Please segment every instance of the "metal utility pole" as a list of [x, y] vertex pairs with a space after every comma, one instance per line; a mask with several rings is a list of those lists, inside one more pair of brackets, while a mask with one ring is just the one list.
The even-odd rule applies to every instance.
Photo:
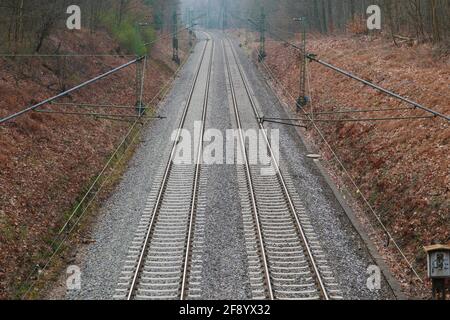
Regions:
[[293, 21], [299, 21], [302, 25], [302, 38], [301, 47], [302, 53], [301, 51], [300, 66], [300, 87], [299, 96], [297, 100], [297, 111], [299, 111], [305, 107], [309, 102], [309, 98], [306, 93], [307, 71], [307, 65], [306, 44], [306, 17], [297, 18]]
[[[145, 54], [145, 58], [140, 60], [136, 62], [136, 101], [135, 105], [136, 111], [140, 117], [145, 113], [145, 106], [143, 102], [143, 96], [144, 86], [145, 74], [147, 63], [147, 51]], [[151, 24], [147, 22], [142, 22], [140, 23], [136, 23], [136, 28], [139, 34], [141, 32], [141, 28], [151, 26]], [[138, 59], [138, 56], [135, 58]]]
[[189, 46], [192, 47], [193, 45], [193, 22], [192, 17], [193, 11], [192, 9], [188, 9], [188, 17], [189, 35]]
[[147, 63], [147, 55], [146, 57], [145, 55], [144, 60], [139, 60], [136, 64], [136, 100], [135, 109], [140, 118], [140, 116], [144, 115], [145, 111], [145, 105], [143, 101], [144, 88], [145, 74]]
[[207, 15], [208, 14], [203, 14], [194, 18], [193, 15], [193, 10], [191, 10], [189, 19], [190, 21], [188, 26], [189, 30], [190, 38], [190, 45], [192, 48], [195, 39], [194, 38], [194, 27], [198, 25], [197, 21], [201, 19], [204, 21], [204, 20]]
[[250, 41], [249, 37], [251, 28], [250, 16], [250, 12], [251, 11], [247, 10], [247, 17], [246, 26], [245, 31], [246, 29], [246, 38], [245, 45], [249, 45], [248, 44]]
[[222, 5], [222, 31], [224, 31], [226, 29], [227, 25], [227, 4], [226, 0], [223, 0]]
[[207, 15], [206, 27], [208, 30], [211, 26], [210, 27], [211, 15], [210, 11], [211, 9], [211, 0], [208, 0]]
[[178, 64], [180, 64], [179, 51], [178, 29], [178, 15], [176, 11], [176, 9], [173, 14], [173, 22], [172, 20], [173, 26], [173, 56], [172, 60]]
[[261, 13], [259, 27], [260, 25], [260, 43], [259, 54], [258, 58], [259, 62], [262, 62], [265, 58], [267, 55], [266, 56], [265, 43], [266, 21], [266, 16], [264, 7], [261, 7]]

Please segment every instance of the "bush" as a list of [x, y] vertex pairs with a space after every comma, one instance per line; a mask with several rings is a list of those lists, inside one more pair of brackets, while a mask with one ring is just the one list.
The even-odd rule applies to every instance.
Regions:
[[115, 38], [119, 42], [120, 46], [128, 52], [141, 56], [147, 54], [151, 46], [144, 45], [153, 41], [156, 37], [156, 32], [152, 26], [139, 27], [134, 21], [141, 21], [140, 17], [137, 17], [129, 15], [123, 18], [122, 24], [118, 25], [115, 14], [112, 11], [105, 14], [101, 18], [101, 22]]

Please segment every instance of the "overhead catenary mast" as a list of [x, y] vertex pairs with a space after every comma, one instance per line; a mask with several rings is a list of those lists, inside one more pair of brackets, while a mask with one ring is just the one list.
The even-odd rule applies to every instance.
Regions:
[[176, 11], [177, 10], [174, 10], [172, 19], [173, 29], [173, 55], [172, 60], [178, 64], [180, 64], [179, 51], [178, 29], [178, 15]]
[[297, 110], [299, 111], [305, 107], [309, 103], [309, 99], [306, 94], [307, 61], [306, 48], [306, 18], [304, 17], [294, 19], [294, 21], [299, 21], [302, 26], [302, 34], [301, 49], [302, 51], [300, 55], [300, 73], [299, 92], [299, 96], [297, 100]]
[[226, 0], [222, 0], [222, 30], [224, 31], [227, 27], [227, 2]]
[[266, 21], [266, 16], [264, 7], [262, 5], [261, 10], [261, 12], [259, 24], [260, 32], [260, 43], [258, 60], [261, 62], [265, 59], [266, 55], [265, 44]]
[[211, 26], [210, 24], [211, 18], [211, 11], [210, 13], [211, 7], [211, 0], [208, 0], [207, 9], [207, 16], [206, 27], [208, 30]]
[[190, 7], [188, 10], [188, 18], [189, 36], [189, 46], [192, 47], [193, 45], [193, 11]]

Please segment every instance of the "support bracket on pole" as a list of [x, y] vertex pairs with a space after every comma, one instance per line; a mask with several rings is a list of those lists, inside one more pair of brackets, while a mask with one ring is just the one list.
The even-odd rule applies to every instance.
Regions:
[[260, 44], [258, 57], [258, 61], [261, 62], [266, 58], [267, 54], [266, 53], [265, 46], [265, 42], [266, 22], [266, 16], [264, 7], [261, 7], [261, 14], [259, 23], [260, 31]]
[[173, 41], [172, 39], [173, 45], [173, 55], [172, 60], [179, 65], [181, 62], [179, 56], [179, 48], [178, 29], [178, 15], [176, 11], [174, 11], [173, 14]]
[[302, 25], [302, 38], [301, 49], [302, 51], [300, 57], [300, 71], [299, 92], [299, 96], [296, 103], [296, 108], [297, 112], [302, 110], [310, 103], [310, 99], [307, 95], [306, 91], [307, 73], [307, 68], [308, 58], [306, 54], [306, 18], [304, 17], [294, 19], [294, 21], [299, 21]]

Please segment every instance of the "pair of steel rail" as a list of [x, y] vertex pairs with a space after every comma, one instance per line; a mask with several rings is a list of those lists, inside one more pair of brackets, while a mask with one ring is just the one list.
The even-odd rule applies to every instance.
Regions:
[[[274, 169], [292, 218], [295, 224], [298, 236], [301, 242], [316, 284], [322, 299], [329, 300], [330, 296], [328, 292], [307, 237], [303, 228], [302, 224], [297, 215], [297, 211], [284, 177], [277, 161], [263, 124], [259, 121], [260, 117], [256, 103], [253, 97], [245, 74], [230, 40], [226, 39], [232, 53], [229, 57], [223, 45], [223, 51], [231, 94], [234, 114], [238, 131], [249, 195], [251, 200], [251, 206], [261, 259], [266, 294], [268, 298], [272, 300], [277, 298], [272, 285], [271, 267], [267, 257], [264, 230], [261, 225], [257, 197], [254, 185], [252, 171], [246, 147], [235, 84], [230, 66], [230, 58], [235, 62], [239, 76], [244, 86], [245, 92], [250, 102], [255, 121], [263, 134], [264, 140], [271, 158]], [[181, 132], [185, 126], [187, 117], [192, 104], [192, 100], [204, 62], [209, 40], [203, 50], [183, 112], [172, 147], [170, 156], [165, 168], [162, 180], [151, 215], [151, 218], [129, 288], [126, 297], [129, 301], [136, 297], [140, 281], [147, 257], [148, 250], [152, 241], [152, 235], [158, 222], [158, 214], [164, 199], [177, 149], [177, 144], [180, 138]], [[198, 143], [198, 149], [192, 187], [192, 197], [190, 202], [189, 215], [187, 224], [182, 271], [178, 298], [182, 300], [187, 299], [192, 248], [193, 233], [195, 228], [196, 203], [198, 198], [203, 149], [203, 134], [205, 130], [205, 125], [208, 106], [212, 66], [214, 58], [214, 51], [215, 43], [213, 40], [203, 101], [201, 134]]]
[[[147, 251], [152, 239], [152, 234], [157, 223], [158, 215], [161, 206], [164, 199], [165, 192], [169, 181], [171, 171], [173, 167], [179, 140], [189, 112], [194, 94], [210, 40], [209, 35], [204, 48], [188, 96], [172, 147], [171, 153], [167, 163], [151, 217], [142, 248], [131, 283], [127, 296], [127, 300], [131, 300], [135, 297], [141, 275], [142, 270], [145, 264], [146, 256]], [[205, 128], [204, 126], [206, 119], [209, 96], [209, 92], [214, 49], [214, 41], [212, 41], [212, 45], [204, 96], [202, 114], [202, 125], [200, 138], [198, 142], [198, 149], [192, 188], [192, 198], [189, 211], [188, 226], [186, 237], [186, 241], [180, 292], [180, 299], [182, 300], [186, 298], [189, 270], [191, 250], [195, 220], [196, 207], [200, 178], [200, 173], [203, 150], [203, 136]]]

